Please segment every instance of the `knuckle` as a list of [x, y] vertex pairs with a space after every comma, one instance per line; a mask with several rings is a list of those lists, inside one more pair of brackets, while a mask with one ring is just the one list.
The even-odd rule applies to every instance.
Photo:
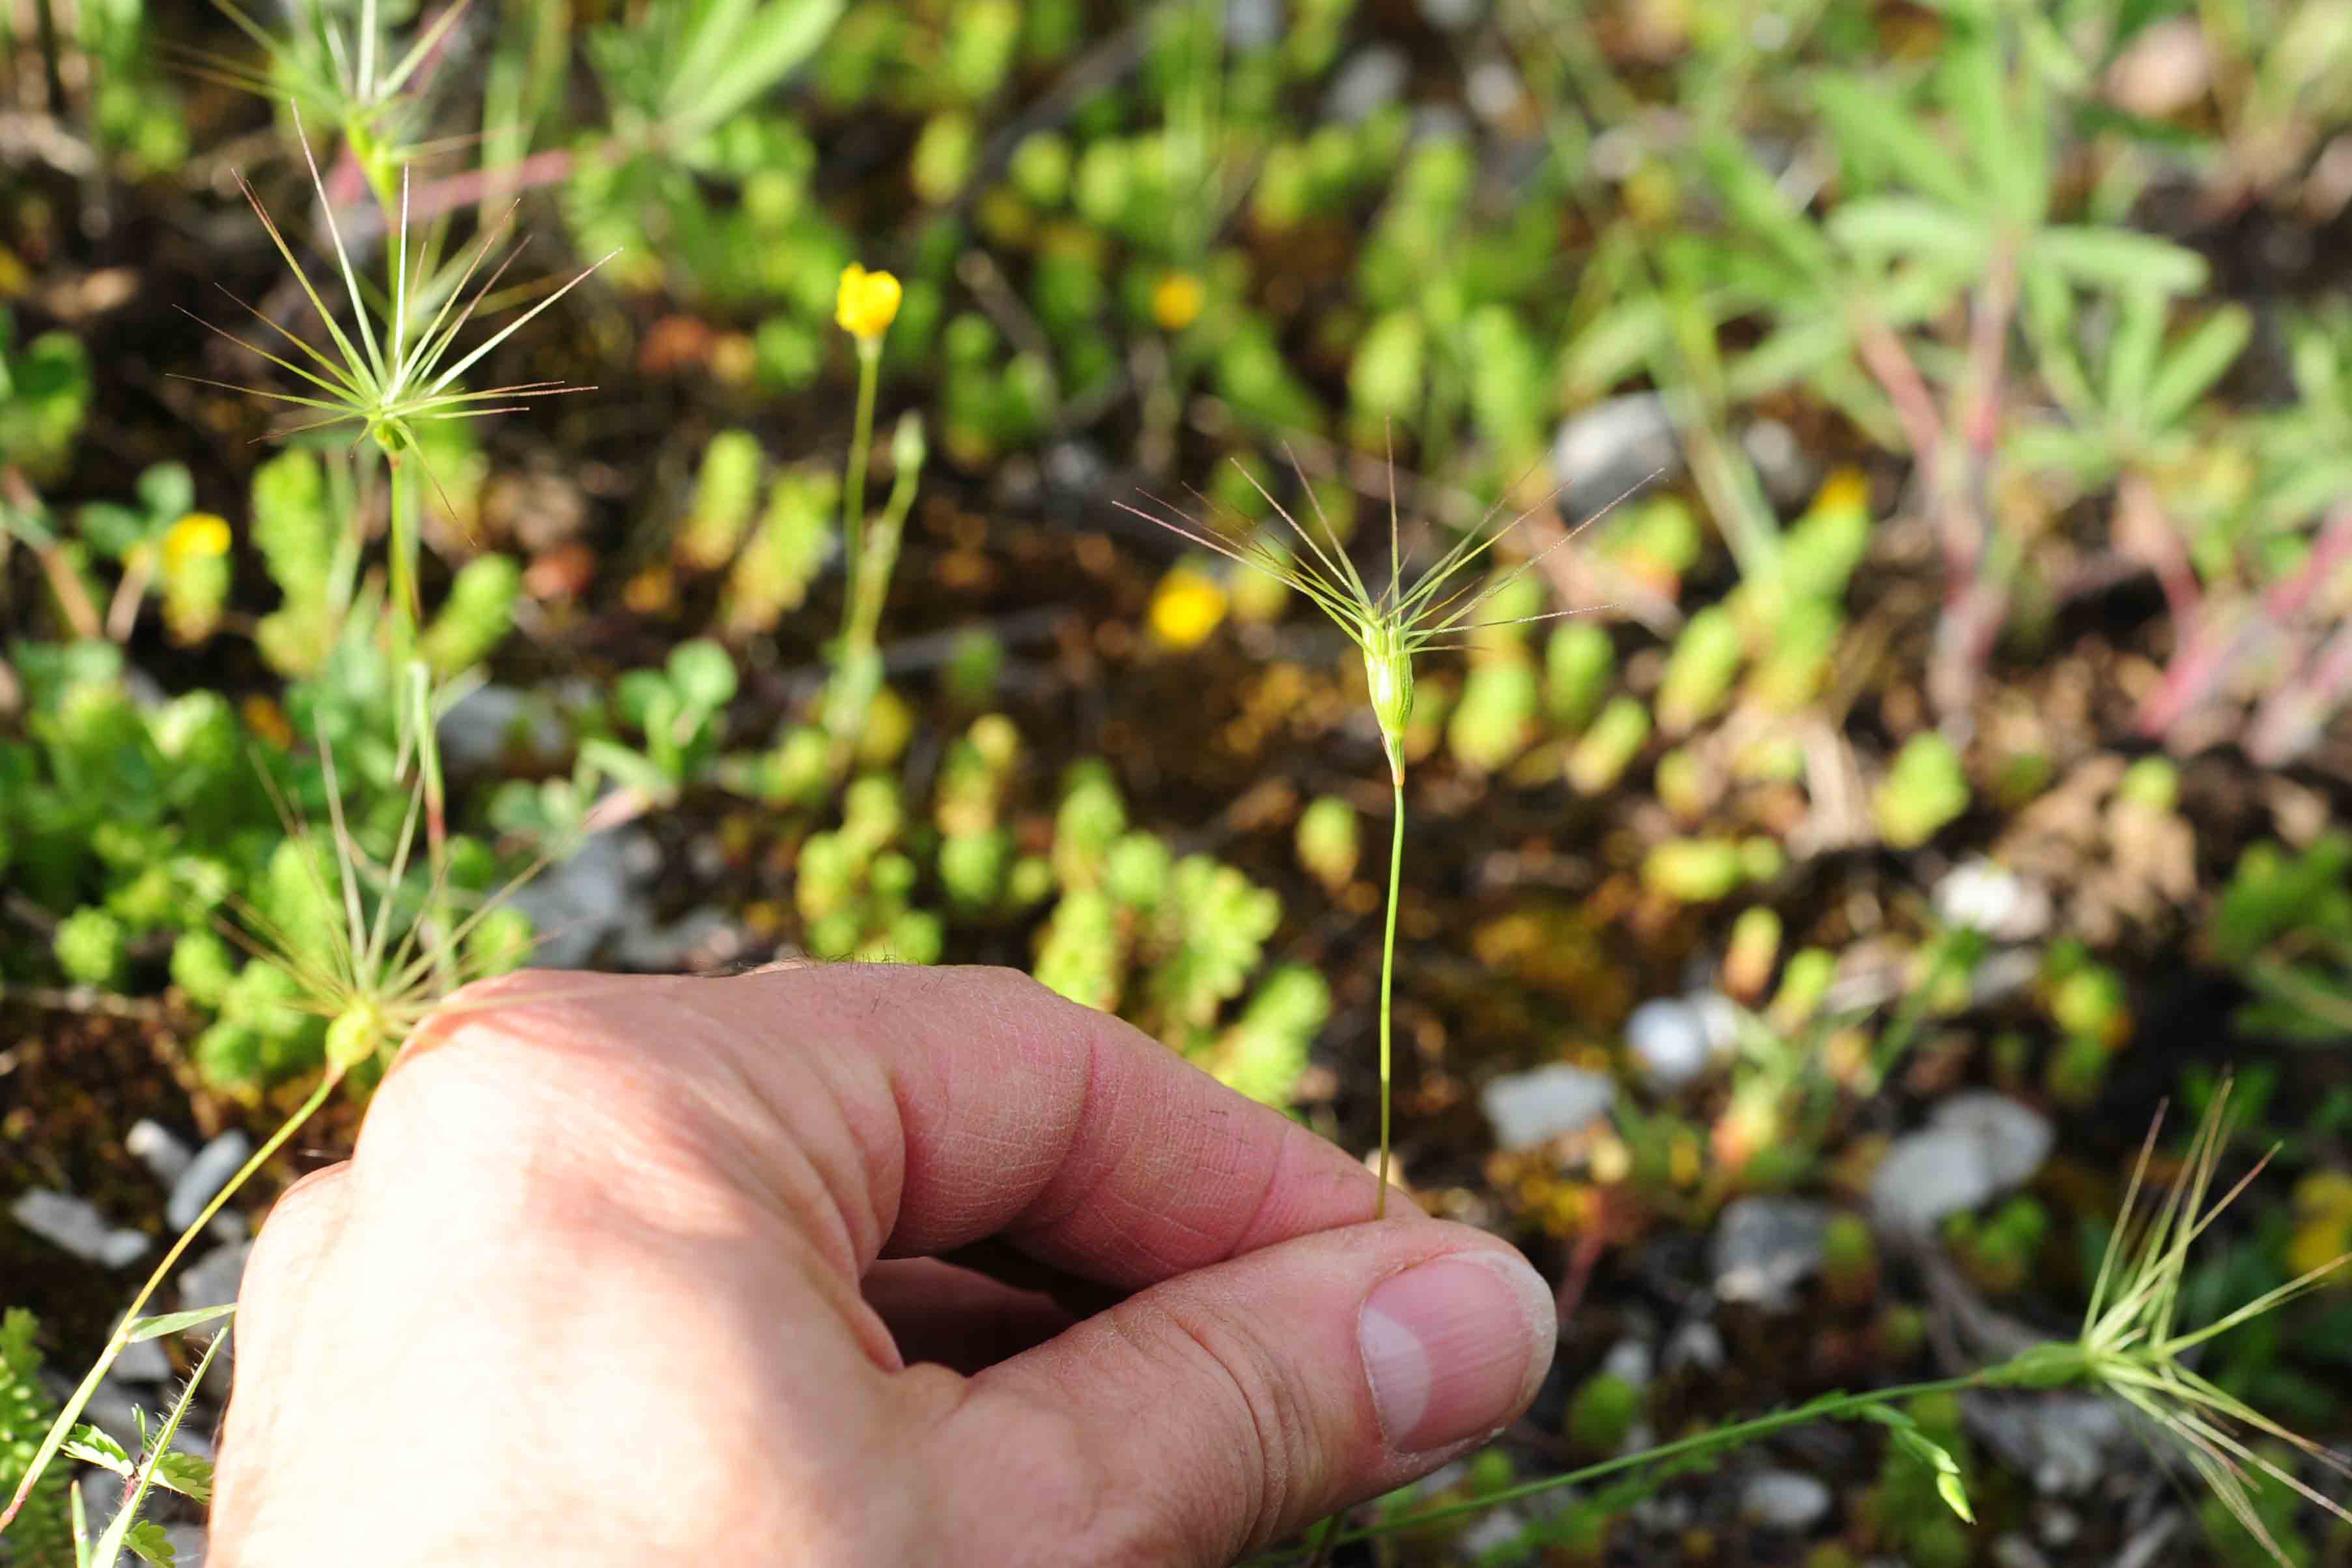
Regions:
[[1237, 1321], [1188, 1310], [1182, 1305], [1151, 1303], [1139, 1315], [1139, 1331], [1157, 1342], [1153, 1353], [1172, 1363], [1182, 1386], [1199, 1402], [1204, 1427], [1216, 1440], [1201, 1445], [1192, 1465], [1167, 1476], [1164, 1484], [1184, 1489], [1177, 1501], [1188, 1518], [1222, 1520], [1232, 1531], [1231, 1539], [1219, 1543], [1226, 1555], [1237, 1555], [1275, 1537], [1289, 1518], [1314, 1468], [1315, 1430], [1303, 1390], [1284, 1371], [1286, 1360]]

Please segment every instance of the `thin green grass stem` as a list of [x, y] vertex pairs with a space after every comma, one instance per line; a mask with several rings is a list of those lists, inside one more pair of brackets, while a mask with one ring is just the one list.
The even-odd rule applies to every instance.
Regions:
[[227, 1182], [188, 1226], [184, 1229], [126, 1309], [101, 1353], [61, 1411], [27, 1468], [14, 1497], [0, 1516], [0, 1530], [15, 1517], [104, 1378], [131, 1339], [142, 1310], [187, 1249], [227, 1202], [262, 1167], [323, 1104], [343, 1076], [331, 1070], [323, 1075], [315, 1089]]
[[[1431, 1526], [1568, 1486], [1595, 1481], [1622, 1472], [1699, 1453], [1734, 1448], [1789, 1426], [1853, 1414], [1869, 1407], [1892, 1405], [1923, 1395], [1959, 1391], [1995, 1383], [2001, 1366], [1948, 1378], [1874, 1390], [1821, 1400], [1757, 1417], [1568, 1472], [1506, 1488], [1472, 1500], [1398, 1517], [1326, 1539], [1312, 1550], [1320, 1551], [1398, 1531]], [[1270, 1553], [1253, 1561], [1268, 1568], [1273, 1564], [1302, 1560], [1304, 1552]]]
[[390, 578], [392, 654], [394, 668], [404, 667], [415, 652], [421, 622], [421, 601], [417, 584], [420, 539], [418, 464], [406, 453], [388, 453], [390, 492]]
[[1402, 771], [1393, 775], [1392, 841], [1385, 917], [1380, 1001], [1379, 1046], [1380, 1110], [1380, 1155], [1374, 1219], [1383, 1219], [1389, 1193], [1391, 1154], [1392, 1002], [1394, 954], [1405, 826], [1405, 801]]
[[845, 574], [853, 604], [857, 595], [865, 520], [865, 493], [878, 379], [879, 338], [859, 341], [860, 378], [852, 443], [845, 480], [843, 522], [843, 542]]

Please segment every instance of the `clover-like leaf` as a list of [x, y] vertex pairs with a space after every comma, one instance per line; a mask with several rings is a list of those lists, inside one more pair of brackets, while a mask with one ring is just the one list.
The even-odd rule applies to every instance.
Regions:
[[152, 1478], [153, 1483], [189, 1498], [197, 1503], [209, 1503], [212, 1492], [214, 1468], [210, 1461], [192, 1453], [172, 1449], [156, 1457]]
[[131, 1473], [131, 1460], [123, 1447], [110, 1436], [93, 1426], [85, 1424], [75, 1426], [63, 1445], [63, 1452], [82, 1462], [105, 1468], [116, 1474], [127, 1477]]
[[123, 1542], [139, 1558], [156, 1568], [174, 1568], [177, 1549], [161, 1526], [152, 1521], [141, 1521], [131, 1526]]

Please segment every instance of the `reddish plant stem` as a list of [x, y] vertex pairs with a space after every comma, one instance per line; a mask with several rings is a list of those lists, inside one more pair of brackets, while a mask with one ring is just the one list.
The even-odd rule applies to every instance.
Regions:
[[2294, 761], [2312, 748], [2326, 718], [2352, 694], [2352, 625], [2339, 625], [2299, 674], [2274, 689], [2258, 709], [2246, 742], [2247, 752], [2257, 764], [2273, 768]]
[[2261, 595], [2257, 608], [2249, 614], [2242, 598], [2207, 610], [2168, 666], [2163, 681], [2143, 705], [2137, 727], [2145, 736], [2164, 737], [2210, 695], [2228, 670], [2301, 614], [2330, 574], [2352, 555], [2352, 506], [2338, 510], [2326, 525], [2302, 568]]
[[583, 151], [566, 148], [547, 150], [496, 168], [474, 171], [434, 182], [412, 194], [410, 205], [411, 219], [426, 219], [478, 203], [493, 191], [510, 195], [567, 180], [583, 156], [600, 156], [615, 143], [609, 142]]

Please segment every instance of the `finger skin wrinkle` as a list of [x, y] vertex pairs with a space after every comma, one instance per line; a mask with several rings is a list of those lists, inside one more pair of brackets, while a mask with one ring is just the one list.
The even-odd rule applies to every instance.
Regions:
[[1237, 1118], [1145, 1107], [1143, 1115], [1121, 1115], [1124, 1106], [1102, 1103], [1097, 1085], [1120, 1081], [1118, 1068], [1103, 1064], [1100, 1054], [1123, 1047], [1116, 1037], [1097, 1036], [1087, 1054], [1087, 1091], [1081, 1102], [1076, 1142], [1051, 1182], [1007, 1229], [1029, 1248], [1055, 1261], [1088, 1264], [1087, 1272], [1111, 1275], [1115, 1283], [1138, 1284], [1229, 1259], [1267, 1227], [1292, 1141], [1285, 1136], [1268, 1145], [1252, 1138]]
[[[727, 1126], [732, 1136], [713, 1140], [714, 1150], [744, 1151], [747, 1163], [760, 1167], [742, 1173], [745, 1190], [772, 1194], [785, 1216], [805, 1227], [827, 1261], [853, 1279], [876, 1255], [887, 1232], [877, 1208], [896, 1203], [900, 1135], [889, 1120], [859, 1113], [857, 1101], [873, 1094], [841, 1068], [839, 1055], [798, 1030], [744, 1038], [726, 1005], [732, 998], [702, 990], [713, 983], [694, 980], [694, 1001], [718, 1047], [709, 1053], [726, 1070], [727, 1088], [702, 1097], [709, 1116]], [[814, 972], [782, 972], [788, 983]], [[793, 1128], [798, 1135], [779, 1139], [775, 1131]], [[717, 1013], [701, 1007], [705, 999], [719, 1005]]]
[[[1154, 1310], [1153, 1316], [1192, 1346], [1245, 1413], [1262, 1464], [1238, 1466], [1247, 1504], [1235, 1514], [1246, 1525], [1238, 1539], [1225, 1542], [1225, 1556], [1236, 1556], [1269, 1540], [1281, 1515], [1281, 1506], [1293, 1491], [1297, 1426], [1284, 1415], [1274, 1415], [1276, 1431], [1268, 1432], [1267, 1400], [1254, 1394], [1246, 1380], [1234, 1370], [1235, 1358], [1227, 1357], [1181, 1310]], [[1264, 1358], [1247, 1354], [1239, 1359], [1245, 1364], [1259, 1364]], [[1234, 1478], [1220, 1475], [1218, 1484], [1231, 1486]], [[1277, 1398], [1270, 1402], [1280, 1407], [1287, 1403]]]
[[[903, 1199], [893, 1221], [887, 1254], [896, 1256], [943, 1249], [1015, 1227], [1069, 1166], [1101, 1113], [1097, 1100], [1102, 1037], [1091, 1030], [1054, 1038], [1063, 1027], [1057, 1014], [1035, 1007], [1034, 983], [1021, 977], [1017, 987], [1026, 1006], [1013, 1007], [1014, 985], [992, 985], [964, 1009], [988, 1014], [979, 1031], [1006, 1042], [1013, 1058], [979, 1079], [959, 1056], [911, 1060], [902, 1052], [883, 1052], [903, 1152]], [[1062, 1066], [1076, 1057], [1084, 1070], [1073, 1076]], [[974, 1166], [987, 1170], [984, 1178], [972, 1180]], [[1068, 1048], [1073, 1036], [1083, 1042], [1076, 1052]]]

